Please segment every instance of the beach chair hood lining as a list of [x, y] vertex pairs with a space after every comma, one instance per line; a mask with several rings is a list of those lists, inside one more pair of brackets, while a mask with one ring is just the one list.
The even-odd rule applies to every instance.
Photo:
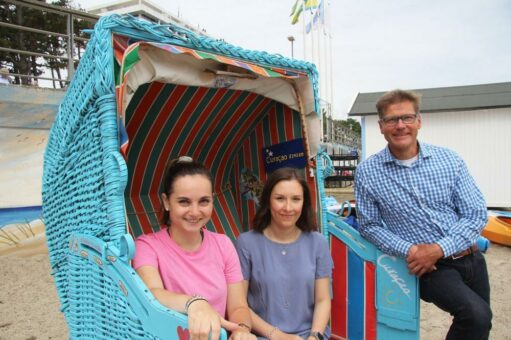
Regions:
[[[126, 74], [124, 79], [125, 87], [124, 95], [122, 99], [122, 115], [128, 106], [137, 88], [142, 84], [156, 81], [166, 83], [214, 88], [218, 86], [218, 76], [208, 70], [222, 70], [222, 63], [209, 59], [199, 59], [187, 54], [174, 54], [150, 44], [141, 45], [138, 52], [140, 59]], [[284, 104], [297, 111], [301, 112], [305, 115], [314, 114], [314, 101], [311, 82], [306, 76], [290, 78], [280, 77], [265, 77], [258, 74], [255, 79], [247, 78], [228, 78], [233, 83], [227, 88], [235, 90], [243, 90], [256, 93]], [[298, 100], [299, 95], [303, 105], [303, 112], [301, 109]]]

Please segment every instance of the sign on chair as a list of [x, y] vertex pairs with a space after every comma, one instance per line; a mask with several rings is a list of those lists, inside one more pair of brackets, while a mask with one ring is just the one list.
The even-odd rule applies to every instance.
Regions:
[[304, 168], [306, 165], [306, 161], [304, 147], [304, 143], [302, 138], [298, 138], [293, 140], [265, 147], [262, 149], [265, 169], [268, 174], [279, 168], [285, 167], [300, 168]]

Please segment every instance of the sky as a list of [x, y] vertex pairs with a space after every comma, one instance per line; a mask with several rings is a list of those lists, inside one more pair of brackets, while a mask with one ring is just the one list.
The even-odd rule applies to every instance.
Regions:
[[[331, 39], [332, 66], [331, 70], [333, 115], [335, 119], [346, 119], [357, 93], [385, 91], [397, 88], [414, 89], [505, 82], [511, 81], [511, 1], [506, 0], [325, 0], [330, 2], [327, 8], [327, 31]], [[148, 0], [196, 27], [204, 28], [208, 34], [244, 48], [275, 53], [290, 57], [292, 52], [288, 36], [294, 36], [293, 54], [296, 59], [304, 59], [303, 16], [296, 25], [291, 25], [290, 13], [295, 0]], [[111, 2], [106, 0], [76, 0], [84, 9]]]

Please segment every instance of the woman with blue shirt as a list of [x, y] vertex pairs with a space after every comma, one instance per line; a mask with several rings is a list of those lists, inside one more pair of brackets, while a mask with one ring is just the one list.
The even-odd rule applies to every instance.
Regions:
[[328, 324], [331, 309], [330, 280], [333, 264], [326, 239], [316, 231], [315, 215], [312, 209], [311, 195], [306, 181], [299, 175], [296, 169], [282, 168], [272, 172], [265, 185], [260, 200], [260, 206], [253, 220], [253, 230], [242, 234], [236, 242], [236, 246], [240, 260], [244, 279], [243, 283], [248, 292], [248, 302], [252, 312], [253, 332], [264, 338], [272, 340], [287, 339], [322, 339], [330, 335]]

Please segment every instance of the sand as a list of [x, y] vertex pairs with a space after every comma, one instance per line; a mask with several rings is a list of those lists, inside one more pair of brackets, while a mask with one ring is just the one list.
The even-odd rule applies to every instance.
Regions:
[[[60, 305], [53, 278], [50, 274], [50, 267], [44, 232], [44, 224], [38, 220], [30, 223], [30, 228], [26, 224], [12, 225], [0, 229], [0, 268], [2, 268], [0, 276], [0, 339], [68, 339], [69, 335], [63, 314], [59, 311]], [[15, 246], [12, 241], [16, 242]], [[7, 236], [11, 241], [7, 240]]]
[[[30, 222], [30, 228], [12, 225], [2, 229], [9, 234], [12, 239], [16, 239], [16, 245], [0, 237], [0, 266], [1, 270], [0, 285], [0, 339], [4, 340], [49, 339], [68, 339], [69, 335], [63, 314], [59, 310], [60, 306], [54, 282], [50, 272], [50, 268], [44, 234], [44, 224], [40, 221]], [[508, 281], [511, 276], [511, 248], [492, 244], [486, 255], [489, 269], [492, 293], [492, 307], [494, 315], [491, 338], [496, 340], [511, 339], [507, 326], [511, 324], [511, 292]], [[430, 304], [421, 302], [421, 339], [434, 340], [444, 339], [451, 321], [451, 317]]]
[[[508, 327], [511, 323], [511, 294], [509, 281], [511, 277], [511, 248], [492, 243], [485, 256], [487, 262], [490, 279], [491, 291], [491, 303], [493, 314], [493, 327], [490, 335], [490, 339], [501, 340], [511, 339], [511, 332]], [[421, 301], [421, 339], [428, 340], [439, 340], [444, 339], [452, 319], [450, 315], [442, 311], [432, 304]]]

